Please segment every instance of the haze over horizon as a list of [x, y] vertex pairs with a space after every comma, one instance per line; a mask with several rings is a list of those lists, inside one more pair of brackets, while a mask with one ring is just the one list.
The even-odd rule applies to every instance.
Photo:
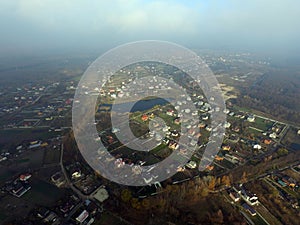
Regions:
[[297, 55], [300, 49], [299, 43], [300, 35], [299, 24], [300, 16], [300, 2], [293, 0], [255, 0], [249, 1], [227, 0], [214, 1], [202, 0], [197, 1], [145, 0], [138, 1], [134, 0], [129, 1], [121, 0], [102, 1], [46, 0], [14, 0], [8, 1], [0, 0], [0, 21], [1, 31], [0, 42], [1, 56], [23, 54], [38, 52], [73, 50], [107, 49], [128, 42], [151, 39], [170, 41], [192, 48], [238, 49], [282, 55]]

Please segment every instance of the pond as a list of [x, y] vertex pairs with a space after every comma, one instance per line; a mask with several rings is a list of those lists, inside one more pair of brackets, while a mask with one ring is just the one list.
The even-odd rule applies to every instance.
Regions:
[[[149, 99], [141, 100], [135, 103], [131, 109], [130, 112], [145, 111], [153, 108], [154, 106], [159, 105], [165, 105], [169, 103], [170, 102], [166, 99], [158, 98], [153, 98]], [[128, 102], [124, 103], [121, 103], [114, 105], [114, 108], [119, 112], [127, 112], [127, 110], [128, 106], [133, 104], [133, 102]], [[105, 111], [110, 111], [112, 108], [112, 104], [101, 104], [98, 109], [98, 112]], [[102, 109], [107, 109], [105, 110]]]
[[300, 150], [300, 144], [296, 143], [293, 143], [289, 146], [293, 149], [296, 150]]

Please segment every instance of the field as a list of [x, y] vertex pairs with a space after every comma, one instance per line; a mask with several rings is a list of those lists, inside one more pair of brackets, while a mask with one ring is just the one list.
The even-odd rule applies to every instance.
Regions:
[[13, 177], [14, 173], [14, 172], [4, 167], [0, 166], [0, 182], [1, 184], [6, 181], [10, 179], [12, 175]]
[[34, 129], [14, 129], [0, 130], [0, 147], [5, 147], [7, 148], [12, 147], [14, 148], [23, 141], [32, 141], [34, 136], [34, 140], [46, 140], [50, 138], [58, 136], [57, 132], [49, 132], [48, 129], [42, 128], [44, 129], [38, 128]]
[[55, 204], [56, 201], [63, 196], [64, 192], [64, 190], [58, 188], [52, 184], [46, 182], [42, 180], [36, 178], [32, 178], [31, 183], [30, 181], [32, 188], [23, 196], [24, 200], [36, 205], [42, 205], [46, 206]]
[[300, 150], [300, 135], [297, 134], [297, 129], [293, 128], [290, 128], [283, 139], [283, 143], [288, 146], [294, 149], [295, 150]]
[[48, 164], [59, 163], [60, 159], [60, 150], [56, 148], [57, 149], [52, 149], [53, 148], [49, 149], [45, 149], [44, 153], [43, 162], [44, 164]]
[[256, 116], [255, 121], [252, 125], [251, 123], [251, 126], [263, 131], [267, 131], [271, 126], [272, 128], [273, 123], [272, 121], [266, 120], [262, 118], [258, 117], [257, 118]]
[[106, 212], [102, 214], [101, 213], [100, 219], [93, 224], [98, 225], [121, 225], [125, 223], [119, 220], [119, 219], [112, 215]]

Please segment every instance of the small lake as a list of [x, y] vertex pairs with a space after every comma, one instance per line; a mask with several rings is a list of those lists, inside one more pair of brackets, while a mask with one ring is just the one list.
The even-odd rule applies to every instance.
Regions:
[[289, 146], [293, 149], [296, 150], [300, 150], [300, 144], [296, 143], [293, 143]]
[[[165, 105], [169, 103], [169, 101], [165, 99], [159, 98], [152, 98], [154, 99], [141, 100], [135, 103], [131, 109], [130, 112], [145, 111], [150, 109], [157, 105]], [[126, 103], [121, 103], [114, 105], [114, 108], [119, 112], [124, 112], [122, 113], [128, 112], [127, 108], [135, 102], [128, 102]], [[112, 108], [112, 104], [101, 104], [98, 109], [98, 112], [105, 111], [110, 111]], [[103, 109], [106, 108], [106, 110]]]

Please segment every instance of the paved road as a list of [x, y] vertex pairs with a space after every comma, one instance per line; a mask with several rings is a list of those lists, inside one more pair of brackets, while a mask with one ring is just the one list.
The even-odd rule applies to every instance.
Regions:
[[88, 199], [92, 198], [91, 197], [87, 195], [84, 195], [81, 191], [76, 188], [70, 180], [66, 171], [63, 165], [63, 158], [64, 146], [62, 142], [61, 147], [60, 164], [62, 172], [63, 172], [67, 185], [83, 200]]

